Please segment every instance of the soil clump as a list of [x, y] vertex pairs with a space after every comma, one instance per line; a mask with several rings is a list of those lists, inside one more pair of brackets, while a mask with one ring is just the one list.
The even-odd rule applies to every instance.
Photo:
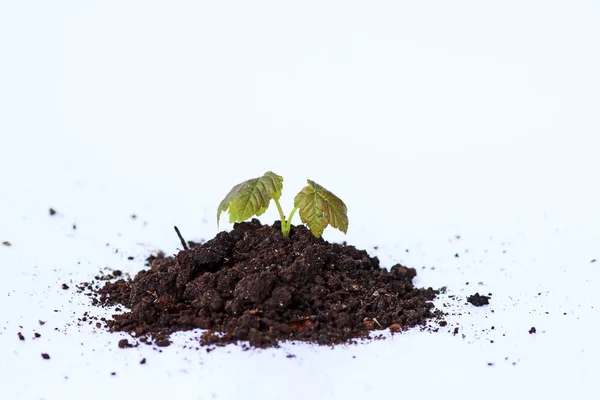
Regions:
[[[368, 338], [370, 331], [389, 328], [394, 332], [417, 326], [424, 327], [430, 318], [443, 318], [443, 313], [433, 308], [432, 301], [439, 291], [429, 288], [414, 288], [412, 281], [416, 274], [415, 269], [396, 264], [389, 270], [381, 267], [378, 259], [353, 246], [331, 243], [316, 237], [304, 226], [292, 227], [289, 239], [283, 239], [279, 221], [269, 227], [255, 220], [236, 224], [231, 232], [219, 232], [213, 239], [201, 244], [196, 244], [172, 257], [161, 255], [149, 257], [150, 269], [141, 271], [133, 278], [107, 282], [99, 290], [99, 305], [124, 305], [131, 311], [115, 315], [107, 323], [111, 331], [127, 331], [146, 343], [150, 337], [161, 346], [169, 345], [169, 334], [177, 331], [201, 328], [206, 330], [200, 339], [201, 344], [227, 344], [246, 340], [253, 347], [273, 347], [282, 341], [295, 340], [331, 345], [351, 342], [358, 338]], [[122, 341], [119, 347], [128, 347], [129, 342]]]

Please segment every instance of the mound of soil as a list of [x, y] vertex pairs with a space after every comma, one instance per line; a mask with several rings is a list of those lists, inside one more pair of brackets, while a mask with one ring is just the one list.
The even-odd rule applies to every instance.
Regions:
[[116, 315], [107, 322], [112, 331], [127, 331], [138, 337], [151, 336], [158, 345], [168, 345], [168, 335], [176, 331], [200, 328], [208, 330], [201, 337], [201, 344], [223, 344], [245, 341], [256, 347], [277, 346], [279, 341], [298, 340], [327, 345], [346, 343], [356, 338], [368, 337], [370, 331], [388, 328], [393, 331], [424, 325], [428, 319], [441, 315], [441, 311], [434, 311], [431, 302], [438, 292], [432, 289], [414, 289], [412, 281], [417, 271], [397, 264], [389, 270], [380, 267], [378, 259], [352, 246], [331, 243], [313, 236], [305, 226], [292, 227], [289, 239], [282, 238], [279, 221], [272, 226], [262, 226], [258, 220], [236, 224], [231, 232], [220, 232], [214, 239], [180, 252], [174, 257], [157, 256], [149, 258], [151, 269], [140, 271], [133, 280], [108, 281], [100, 290], [100, 305], [124, 305], [132, 311]]

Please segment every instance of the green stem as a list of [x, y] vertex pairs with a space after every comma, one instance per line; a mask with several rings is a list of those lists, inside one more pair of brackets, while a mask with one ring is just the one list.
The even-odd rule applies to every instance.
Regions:
[[282, 233], [284, 238], [288, 238], [291, 228], [291, 221], [295, 213], [298, 210], [296, 206], [292, 210], [290, 214], [289, 219], [286, 219], [281, 206], [278, 200], [274, 199], [273, 199], [277, 207], [280, 216], [281, 226]]
[[295, 206], [294, 208], [291, 212], [290, 215], [285, 224], [285, 227], [282, 226], [282, 231], [285, 239], [289, 237], [289, 233], [291, 229], [291, 223], [293, 216], [297, 209]]
[[278, 200], [277, 199], [273, 199], [275, 203], [278, 210], [280, 216], [281, 228], [284, 238], [287, 238], [289, 235], [289, 228], [286, 233], [286, 227], [287, 223], [281, 206]]
[[294, 207], [291, 212], [288, 220], [288, 231], [290, 226], [291, 228], [291, 222], [295, 213], [298, 209], [297, 207]]

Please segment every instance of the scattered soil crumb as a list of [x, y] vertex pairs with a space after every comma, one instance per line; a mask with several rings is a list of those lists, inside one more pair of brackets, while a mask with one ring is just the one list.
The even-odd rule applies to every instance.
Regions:
[[146, 364], [146, 358], [143, 358], [140, 362], [141, 366], [142, 365]]
[[41, 353], [41, 357], [46, 360], [49, 360], [50, 359], [50, 355], [46, 353]]
[[44, 325], [46, 324], [46, 321], [38, 320], [39, 325], [43, 326]]
[[64, 282], [61, 286], [63, 290], [68, 290], [69, 288], [70, 287], [66, 284]]
[[529, 334], [535, 334], [537, 332], [535, 327], [531, 327], [529, 331]]
[[111, 331], [126, 331], [137, 337], [151, 336], [157, 346], [169, 346], [169, 335], [174, 332], [199, 328], [207, 330], [198, 340], [203, 345], [223, 345], [245, 340], [253, 347], [277, 347], [280, 341], [297, 340], [327, 345], [354, 343], [357, 338], [368, 338], [371, 330], [406, 328], [421, 326], [424, 330], [429, 319], [443, 319], [444, 312], [434, 309], [432, 301], [439, 292], [431, 288], [414, 288], [412, 281], [416, 274], [415, 269], [396, 264], [389, 271], [381, 267], [377, 257], [372, 257], [365, 251], [343, 244], [333, 244], [316, 237], [304, 226], [293, 226], [288, 240], [282, 237], [279, 221], [269, 227], [255, 220], [236, 224], [231, 232], [221, 232], [213, 239], [167, 258], [163, 252], [148, 258], [150, 269], [141, 271], [132, 279], [120, 279], [93, 290], [100, 296], [94, 304], [102, 306], [123, 305], [132, 311], [114, 315], [106, 324]]
[[50, 216], [54, 216], [57, 212], [52, 208], [49, 209], [49, 214]]
[[21, 332], [18, 332], [18, 336], [19, 340], [24, 341], [25, 339], [24, 334], [23, 336]]
[[479, 293], [475, 293], [475, 294], [468, 297], [467, 301], [473, 305], [478, 307], [489, 304], [489, 296], [481, 295]]
[[8, 241], [4, 241], [3, 240], [2, 245], [9, 247], [11, 246], [11, 243]]
[[118, 343], [118, 347], [123, 349], [124, 348], [128, 348], [135, 347], [129, 343], [128, 339], [121, 339]]

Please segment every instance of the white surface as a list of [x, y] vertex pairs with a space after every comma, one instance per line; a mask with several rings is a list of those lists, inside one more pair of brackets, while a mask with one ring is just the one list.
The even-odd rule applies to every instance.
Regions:
[[[99, 399], [123, 389], [117, 398], [238, 399], [338, 399], [418, 396], [422, 398], [594, 398], [600, 316], [598, 286], [600, 231], [598, 175], [600, 84], [600, 7], [594, 2], [335, 2], [5, 2], [0, 3], [0, 241], [10, 240], [12, 247], [0, 246], [0, 385], [3, 399]], [[448, 288], [448, 294], [494, 293], [490, 308], [458, 307], [462, 314], [449, 317], [450, 326], [459, 325], [461, 334], [408, 332], [385, 341], [332, 349], [289, 343], [275, 350], [242, 352], [233, 346], [208, 353], [182, 348], [193, 334], [178, 335], [175, 344], [159, 353], [149, 348], [117, 349], [118, 336], [76, 323], [88, 305], [86, 297], [59, 288], [89, 279], [106, 266], [136, 272], [152, 249], [174, 252], [178, 243], [171, 226], [178, 225], [188, 240], [213, 237], [215, 206], [232, 185], [269, 169], [285, 177], [283, 205], [289, 203], [309, 177], [341, 196], [349, 206], [350, 229], [346, 237], [328, 229], [325, 238], [373, 250], [387, 267], [398, 261], [419, 269], [418, 285]], [[277, 215], [272, 209], [261, 220], [271, 222]], [[54, 218], [47, 215], [49, 206], [60, 211]]]

